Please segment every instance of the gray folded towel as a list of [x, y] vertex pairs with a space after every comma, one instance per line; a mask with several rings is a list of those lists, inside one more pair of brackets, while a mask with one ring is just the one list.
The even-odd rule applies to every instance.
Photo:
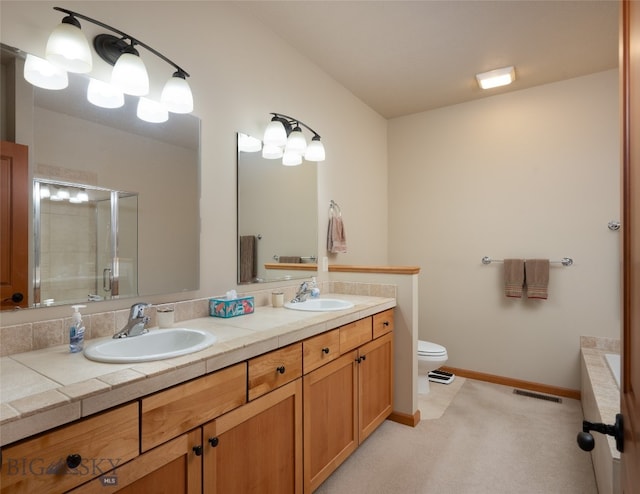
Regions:
[[525, 263], [525, 274], [527, 293], [527, 298], [540, 299], [548, 299], [549, 267], [549, 259], [527, 259]]

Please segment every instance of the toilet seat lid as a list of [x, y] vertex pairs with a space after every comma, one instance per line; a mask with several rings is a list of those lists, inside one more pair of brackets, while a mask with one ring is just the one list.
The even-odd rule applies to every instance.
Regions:
[[446, 348], [438, 344], [426, 341], [420, 340], [418, 342], [418, 355], [431, 356], [439, 356], [446, 355]]

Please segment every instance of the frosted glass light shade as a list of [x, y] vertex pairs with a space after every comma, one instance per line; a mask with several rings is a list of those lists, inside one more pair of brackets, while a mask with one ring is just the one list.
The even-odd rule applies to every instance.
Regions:
[[27, 81], [35, 86], [45, 89], [54, 90], [65, 89], [68, 85], [68, 77], [67, 72], [44, 59], [27, 53], [23, 73], [24, 77]]
[[189, 85], [185, 78], [179, 76], [174, 74], [166, 83], [161, 94], [161, 101], [170, 112], [182, 114], [193, 112], [193, 96]]
[[296, 153], [301, 156], [305, 153], [307, 146], [306, 140], [300, 128], [296, 127], [289, 135], [288, 139], [286, 144], [285, 151], [291, 151]]
[[46, 47], [46, 59], [67, 71], [77, 73], [89, 73], [92, 69], [92, 56], [88, 41], [78, 26], [68, 22], [63, 22], [56, 27], [49, 37]]
[[113, 68], [111, 80], [112, 85], [119, 89], [124, 93], [136, 96], [146, 96], [149, 92], [149, 79], [145, 64], [139, 56], [134, 54], [125, 52], [120, 55]]
[[302, 164], [302, 156], [298, 152], [285, 149], [282, 161], [283, 165], [288, 166], [296, 166]]
[[262, 148], [262, 144], [260, 140], [252, 136], [242, 133], [238, 133], [238, 151], [243, 152], [259, 152]]
[[276, 120], [272, 120], [268, 125], [266, 129], [264, 134], [263, 141], [265, 146], [277, 146], [284, 147], [287, 142], [287, 136], [286, 131], [283, 124]]
[[152, 123], [161, 123], [167, 121], [169, 117], [167, 109], [160, 103], [144, 97], [141, 97], [138, 103], [137, 110], [137, 116], [142, 120]]
[[307, 147], [304, 157], [306, 160], [311, 161], [320, 162], [325, 160], [325, 150], [323, 145], [319, 139], [314, 138]]
[[122, 107], [124, 104], [124, 94], [112, 85], [102, 81], [92, 78], [91, 77], [87, 91], [87, 97], [88, 101], [97, 106], [110, 109]]
[[262, 157], [266, 159], [278, 159], [283, 157], [283, 148], [278, 146], [264, 144], [262, 151]]

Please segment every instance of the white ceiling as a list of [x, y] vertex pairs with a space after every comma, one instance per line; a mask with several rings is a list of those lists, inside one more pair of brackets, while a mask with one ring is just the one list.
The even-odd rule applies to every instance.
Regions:
[[[618, 65], [618, 0], [441, 0], [362, 0], [358, 1], [300, 0], [292, 1], [238, 1], [238, 6], [262, 22], [382, 116], [391, 118], [614, 68]], [[509, 65], [516, 67], [516, 82], [507, 87], [482, 92], [477, 85], [474, 74]]]

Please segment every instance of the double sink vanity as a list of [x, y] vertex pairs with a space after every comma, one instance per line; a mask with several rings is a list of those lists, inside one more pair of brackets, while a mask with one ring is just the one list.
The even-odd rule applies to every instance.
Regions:
[[[106, 363], [68, 353], [68, 348], [56, 347], [3, 357], [2, 410], [18, 412], [2, 418], [2, 492], [155, 492], [216, 493], [243, 492], [312, 493], [393, 411], [393, 339], [395, 298], [338, 295], [352, 307], [333, 307], [337, 302], [314, 302], [325, 305], [323, 311], [260, 307], [252, 314], [229, 319], [205, 317], [178, 322], [175, 329], [153, 329], [147, 334], [130, 338], [128, 349], [134, 348], [125, 363]], [[162, 334], [170, 338], [199, 335], [208, 339], [204, 349], [161, 360], [137, 361], [133, 357], [162, 350], [166, 342], [150, 343]], [[32, 384], [33, 396], [22, 396], [14, 379]], [[34, 405], [18, 409], [32, 398]]]

